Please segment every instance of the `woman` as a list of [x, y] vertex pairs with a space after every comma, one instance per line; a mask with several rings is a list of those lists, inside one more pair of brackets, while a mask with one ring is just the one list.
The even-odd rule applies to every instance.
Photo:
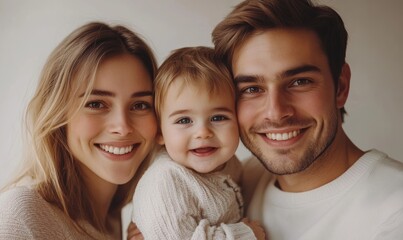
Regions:
[[27, 158], [22, 171], [0, 196], [0, 239], [122, 239], [120, 210], [131, 198], [137, 181], [150, 157], [157, 128], [153, 109], [152, 86], [156, 68], [156, 62], [152, 52], [143, 40], [123, 26], [111, 27], [102, 23], [90, 23], [79, 28], [66, 37], [52, 53], [44, 67], [36, 92], [29, 104], [26, 117], [28, 130]]

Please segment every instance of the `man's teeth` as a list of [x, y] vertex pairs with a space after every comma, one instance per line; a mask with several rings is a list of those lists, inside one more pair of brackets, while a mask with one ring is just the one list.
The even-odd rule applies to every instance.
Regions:
[[300, 130], [296, 130], [291, 132], [285, 133], [268, 133], [267, 132], [266, 137], [272, 140], [283, 141], [288, 140], [295, 137], [300, 134]]
[[118, 155], [122, 155], [131, 152], [133, 149], [133, 145], [128, 146], [124, 147], [117, 147], [106, 145], [99, 144], [100, 148], [107, 152]]

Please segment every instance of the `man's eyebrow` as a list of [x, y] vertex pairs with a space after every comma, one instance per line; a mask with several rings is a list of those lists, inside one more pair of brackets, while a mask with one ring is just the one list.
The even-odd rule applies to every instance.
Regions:
[[[114, 97], [117, 95], [114, 93], [109, 91], [94, 89], [90, 92], [90, 95], [101, 96]], [[153, 96], [153, 92], [151, 91], [139, 91], [141, 92], [136, 92], [131, 95], [131, 98], [137, 97], [152, 96]], [[83, 97], [84, 95], [84, 93], [83, 93], [78, 97]]]
[[[308, 72], [321, 72], [320, 68], [316, 66], [312, 65], [304, 65], [289, 69], [279, 74], [280, 78], [284, 78], [293, 76], [301, 73]], [[234, 84], [255, 82], [258, 83], [263, 81], [262, 77], [258, 75], [239, 75], [234, 78]]]
[[236, 84], [248, 82], [259, 82], [260, 79], [261, 81], [261, 77], [260, 77], [256, 75], [239, 75], [234, 78], [234, 83]]
[[321, 72], [321, 71], [317, 66], [311, 65], [305, 65], [301, 66], [287, 70], [279, 75], [283, 78], [284, 78], [293, 76], [301, 73], [310, 72]]

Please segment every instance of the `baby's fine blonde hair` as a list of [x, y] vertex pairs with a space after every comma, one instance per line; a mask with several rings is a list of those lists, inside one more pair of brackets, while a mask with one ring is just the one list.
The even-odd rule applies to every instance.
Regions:
[[235, 100], [235, 89], [230, 72], [224, 64], [216, 57], [213, 49], [209, 47], [200, 46], [196, 47], [187, 47], [174, 50], [166, 59], [159, 68], [154, 84], [154, 92], [155, 96], [154, 101], [157, 118], [160, 120], [161, 110], [163, 106], [166, 95], [170, 86], [174, 81], [178, 81], [179, 77], [183, 82], [181, 83], [183, 89], [187, 86], [192, 86], [201, 91], [206, 91], [210, 94], [216, 94], [223, 90], [228, 91], [229, 89], [233, 97]]

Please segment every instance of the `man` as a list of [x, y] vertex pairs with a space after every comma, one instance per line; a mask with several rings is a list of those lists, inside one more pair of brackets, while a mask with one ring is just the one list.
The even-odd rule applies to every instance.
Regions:
[[[390, 158], [378, 150], [363, 151], [353, 144], [344, 131], [342, 125], [350, 82], [350, 67], [345, 61], [347, 34], [342, 18], [332, 9], [325, 6], [318, 6], [307, 0], [249, 0], [241, 3], [221, 22], [217, 25], [212, 34], [217, 54], [225, 60], [232, 72], [238, 93], [237, 106], [241, 137], [244, 144], [260, 162], [261, 166], [248, 162], [245, 168], [246, 180], [244, 187], [246, 195], [253, 194], [248, 213], [250, 218], [260, 220], [269, 239], [403, 239], [403, 164]], [[262, 164], [266, 171], [261, 175]]]

